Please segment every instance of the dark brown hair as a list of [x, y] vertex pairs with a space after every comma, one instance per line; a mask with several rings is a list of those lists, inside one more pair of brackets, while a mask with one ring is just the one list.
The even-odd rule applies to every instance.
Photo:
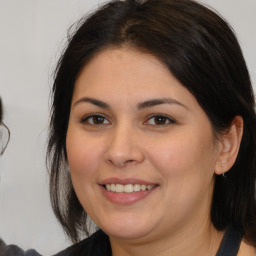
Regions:
[[50, 189], [52, 206], [57, 217], [66, 232], [74, 242], [78, 241], [80, 232], [87, 232], [86, 221], [86, 213], [79, 202], [72, 186], [70, 175], [66, 170], [67, 166], [67, 158], [65, 145], [71, 101], [75, 82], [79, 72], [96, 53], [109, 46], [120, 47], [126, 43], [140, 51], [148, 52], [164, 63], [170, 71], [195, 97], [208, 116], [214, 129], [217, 134], [227, 130], [235, 116], [240, 115], [244, 121], [244, 132], [238, 157], [233, 167], [227, 172], [226, 177], [216, 176], [211, 213], [211, 221], [217, 229], [222, 230], [231, 224], [243, 232], [248, 242], [256, 246], [256, 203], [255, 194], [256, 172], [256, 125], [255, 104], [251, 82], [243, 55], [235, 35], [228, 23], [215, 12], [192, 0], [123, 0], [109, 2], [87, 18], [81, 20], [77, 29], [69, 39], [68, 44], [57, 66], [53, 88], [53, 99], [50, 132], [48, 148], [48, 159], [50, 174]]

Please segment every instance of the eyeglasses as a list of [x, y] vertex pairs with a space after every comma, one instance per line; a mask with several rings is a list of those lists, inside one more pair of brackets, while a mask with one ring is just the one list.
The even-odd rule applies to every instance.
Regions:
[[0, 122], [0, 154], [1, 156], [4, 152], [7, 146], [10, 139], [10, 132], [7, 126], [2, 122]]

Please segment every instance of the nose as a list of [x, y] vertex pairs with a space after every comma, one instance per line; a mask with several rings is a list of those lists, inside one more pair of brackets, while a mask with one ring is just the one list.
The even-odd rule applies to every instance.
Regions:
[[137, 130], [133, 129], [127, 125], [123, 124], [113, 130], [111, 135], [109, 141], [107, 149], [105, 153], [105, 158], [108, 164], [111, 164], [117, 167], [121, 168], [141, 163], [144, 159], [143, 147], [140, 143], [140, 137]]

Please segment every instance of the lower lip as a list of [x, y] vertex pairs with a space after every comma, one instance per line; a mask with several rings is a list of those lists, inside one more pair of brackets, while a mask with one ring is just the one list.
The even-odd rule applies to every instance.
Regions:
[[155, 187], [149, 190], [142, 191], [130, 193], [117, 193], [106, 190], [104, 186], [101, 186], [101, 190], [102, 190], [104, 196], [111, 202], [116, 204], [125, 205], [129, 205], [139, 201], [145, 198], [153, 192], [158, 187]]

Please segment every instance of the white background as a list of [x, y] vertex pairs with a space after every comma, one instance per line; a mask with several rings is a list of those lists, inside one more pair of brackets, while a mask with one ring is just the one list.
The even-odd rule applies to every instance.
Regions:
[[[0, 158], [0, 173], [1, 177], [0, 192], [0, 235], [8, 244], [13, 243], [17, 244], [24, 249], [34, 248], [44, 255], [50, 255], [64, 248], [69, 244], [53, 215], [50, 205], [48, 191], [48, 176], [46, 170], [45, 157], [49, 110], [49, 94], [52, 83], [52, 74], [56, 63], [66, 39], [67, 29], [84, 14], [98, 6], [103, 1], [89, 0], [0, 0], [0, 92], [5, 108], [5, 122], [11, 130], [11, 140], [4, 156]], [[201, 2], [211, 5], [228, 20], [236, 32], [243, 50], [251, 75], [254, 88], [256, 84], [256, 0], [205, 0]]]

